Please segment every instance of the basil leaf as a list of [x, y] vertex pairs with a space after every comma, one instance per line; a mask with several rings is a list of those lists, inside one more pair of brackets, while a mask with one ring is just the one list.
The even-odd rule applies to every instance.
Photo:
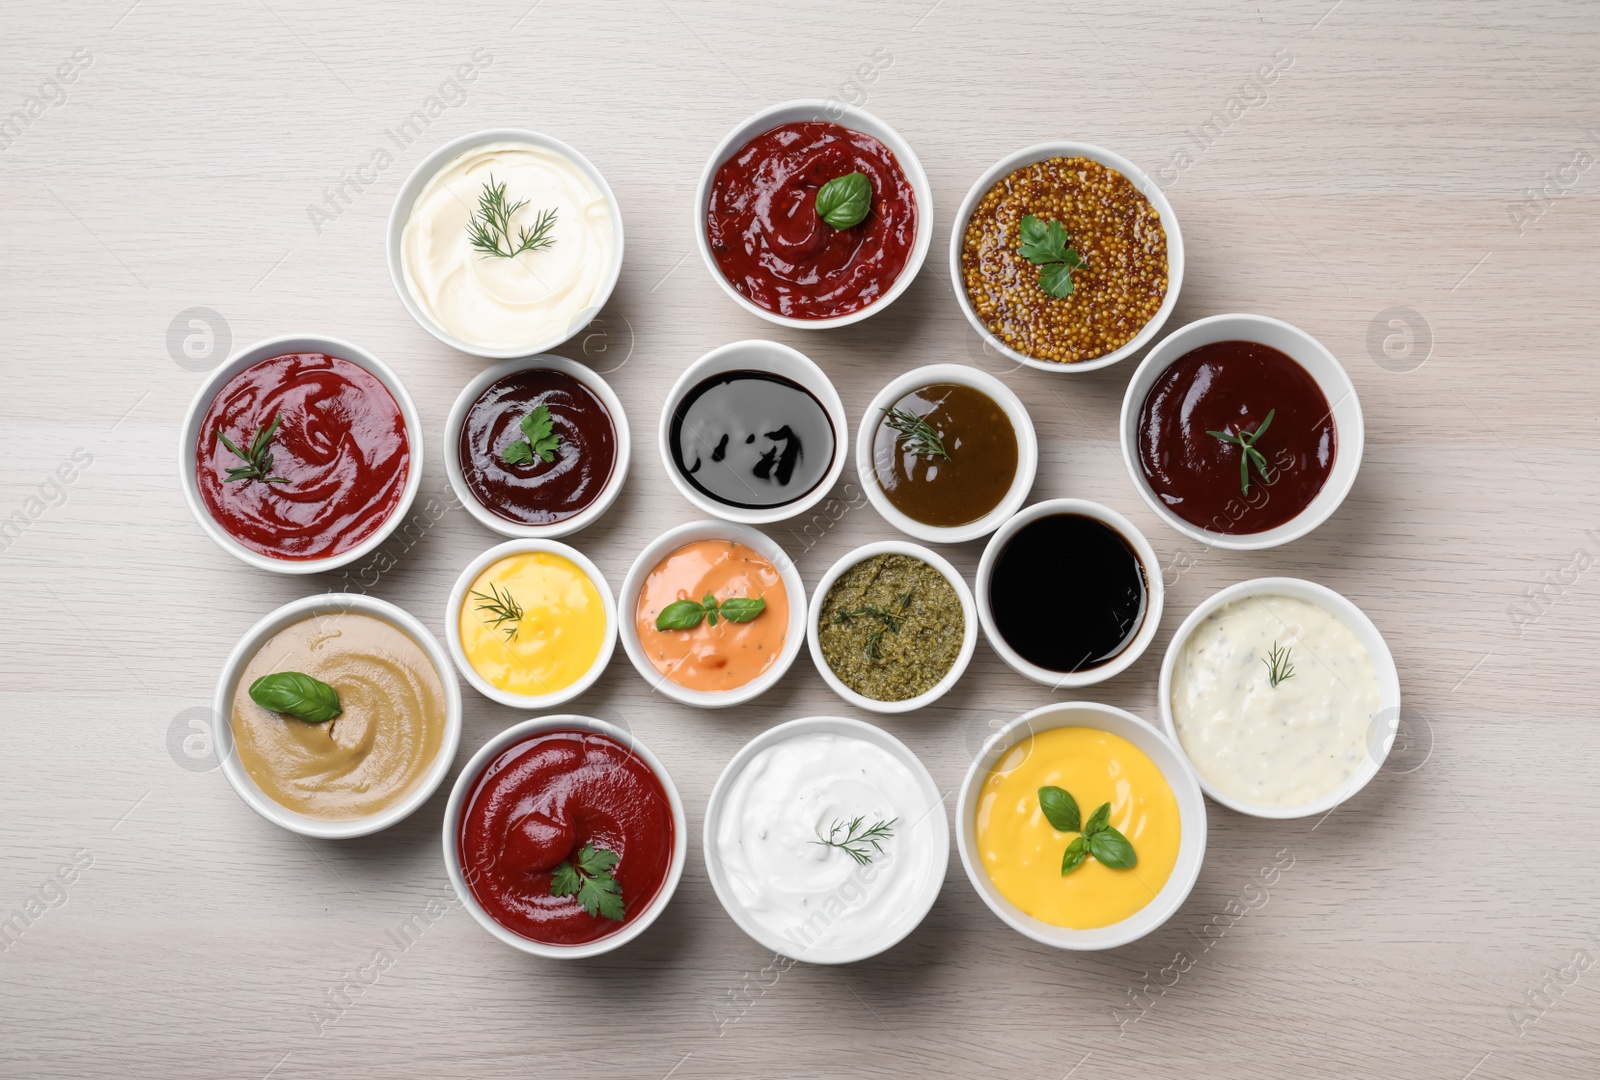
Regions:
[[1080, 810], [1073, 796], [1065, 790], [1057, 786], [1046, 786], [1038, 789], [1040, 807], [1044, 815], [1054, 829], [1059, 832], [1079, 832], [1081, 828]]
[[533, 451], [529, 444], [526, 440], [519, 439], [506, 447], [502, 455], [504, 461], [509, 464], [527, 464], [533, 461]]
[[763, 598], [731, 598], [721, 602], [718, 613], [729, 622], [738, 623], [749, 622], [762, 613], [766, 606]]
[[1090, 818], [1082, 831], [1087, 836], [1092, 836], [1107, 828], [1112, 804], [1108, 802], [1101, 805]]
[[698, 626], [705, 614], [705, 609], [694, 600], [680, 600], [666, 606], [658, 615], [655, 623], [657, 630], [688, 630]]
[[1064, 854], [1061, 871], [1063, 876], [1077, 869], [1087, 858], [1089, 851], [1083, 836], [1077, 836], [1068, 846]]
[[843, 230], [857, 225], [867, 217], [870, 210], [872, 191], [871, 183], [863, 173], [853, 172], [829, 181], [820, 188], [816, 197], [816, 209], [823, 221], [836, 230]]
[[701, 599], [701, 605], [705, 612], [707, 622], [709, 626], [715, 627], [717, 623], [719, 606], [714, 594], [708, 593]]
[[338, 695], [333, 687], [301, 672], [280, 672], [260, 677], [249, 687], [249, 695], [255, 703], [268, 710], [293, 716], [308, 723], [322, 723], [340, 715], [342, 710]]
[[1056, 262], [1041, 267], [1038, 276], [1038, 283], [1041, 288], [1055, 298], [1063, 298], [1075, 291], [1072, 279], [1072, 267], [1064, 262]]
[[1107, 826], [1101, 830], [1089, 836], [1088, 841], [1089, 850], [1100, 863], [1112, 869], [1131, 869], [1137, 864], [1137, 856], [1131, 843], [1115, 828]]

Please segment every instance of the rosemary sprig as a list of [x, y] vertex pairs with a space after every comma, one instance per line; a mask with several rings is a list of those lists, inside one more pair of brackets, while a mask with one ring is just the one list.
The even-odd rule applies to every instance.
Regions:
[[288, 483], [288, 479], [270, 476], [273, 460], [270, 448], [270, 441], [280, 424], [281, 414], [275, 414], [269, 425], [257, 431], [249, 441], [249, 450], [242, 450], [226, 437], [219, 427], [215, 434], [230, 451], [246, 463], [242, 466], [228, 468], [226, 482], [245, 480], [259, 480], [265, 483]]
[[882, 820], [863, 830], [864, 816], [858, 816], [848, 822], [836, 821], [832, 823], [827, 837], [823, 837], [819, 827], [817, 833], [818, 839], [810, 843], [841, 849], [861, 866], [870, 863], [876, 854], [882, 853], [882, 842], [893, 835], [893, 827], [898, 819]]
[[842, 609], [836, 613], [834, 620], [835, 624], [844, 624], [856, 617], [867, 617], [879, 619], [881, 626], [867, 636], [866, 649], [868, 658], [874, 660], [882, 660], [880, 644], [885, 631], [899, 634], [901, 627], [900, 618], [909, 606], [911, 598], [910, 592], [900, 594], [896, 610], [891, 611], [874, 605], [866, 605], [853, 609]]
[[1254, 463], [1264, 482], [1270, 485], [1274, 482], [1268, 471], [1266, 458], [1255, 448], [1255, 443], [1267, 429], [1276, 413], [1273, 408], [1254, 432], [1245, 432], [1242, 428], [1237, 435], [1208, 429], [1207, 433], [1223, 441], [1238, 445], [1241, 449], [1241, 483], [1243, 495], [1248, 496], [1250, 487], [1249, 472], [1250, 465]]
[[511, 238], [512, 217], [528, 200], [521, 200], [507, 204], [505, 183], [496, 183], [491, 173], [487, 185], [480, 191], [479, 209], [468, 220], [468, 233], [472, 246], [484, 255], [511, 258], [525, 251], [535, 251], [552, 246], [555, 241], [551, 235], [556, 217], [556, 209], [540, 211], [531, 230], [525, 226], [519, 226], [516, 241]]
[[480, 600], [475, 610], [485, 613], [485, 621], [490, 622], [495, 629], [503, 631], [508, 642], [516, 638], [519, 624], [524, 615], [524, 611], [507, 590], [499, 590], [492, 581], [489, 585], [489, 595], [473, 590], [470, 595]]
[[950, 460], [951, 456], [944, 446], [942, 438], [924, 417], [896, 408], [883, 409], [885, 425], [898, 432], [897, 441], [911, 453], [918, 456]]
[[1271, 688], [1275, 688], [1283, 681], [1294, 676], [1294, 669], [1289, 660], [1291, 649], [1280, 649], [1275, 640], [1268, 657], [1262, 661], [1269, 668], [1269, 680]]

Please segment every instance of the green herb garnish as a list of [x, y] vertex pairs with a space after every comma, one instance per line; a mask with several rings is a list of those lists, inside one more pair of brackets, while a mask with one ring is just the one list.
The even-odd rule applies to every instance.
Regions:
[[827, 837], [823, 837], [819, 827], [817, 833], [818, 839], [810, 843], [841, 849], [861, 866], [871, 862], [875, 854], [883, 853], [881, 843], [893, 835], [892, 828], [899, 819], [881, 820], [870, 827], [863, 829], [864, 817], [858, 816], [848, 822], [836, 821], [832, 823]]
[[[1137, 857], [1133, 847], [1126, 837], [1108, 823], [1112, 805], [1108, 802], [1101, 805], [1081, 827], [1081, 833], [1070, 842], [1064, 853], [1061, 872], [1063, 876], [1075, 870], [1090, 856], [1111, 869], [1128, 869], [1137, 865]], [[1042, 813], [1057, 832], [1080, 832], [1080, 812], [1077, 802], [1069, 792], [1056, 785], [1038, 788], [1039, 803]]]
[[510, 443], [501, 454], [507, 464], [531, 464], [536, 456], [546, 463], [552, 462], [562, 439], [553, 429], [553, 419], [548, 408], [542, 404], [535, 407], [519, 424], [524, 437]]
[[687, 630], [695, 628], [704, 619], [711, 626], [716, 626], [719, 616], [731, 623], [750, 622], [765, 610], [766, 604], [763, 598], [728, 598], [720, 602], [709, 592], [701, 601], [680, 600], [668, 605], [658, 614], [655, 625], [658, 630]]
[[270, 448], [270, 441], [280, 424], [281, 414], [275, 414], [269, 425], [258, 430], [249, 441], [248, 450], [242, 450], [226, 437], [219, 427], [216, 431], [216, 437], [234, 454], [247, 464], [228, 468], [226, 482], [245, 480], [259, 480], [265, 483], [289, 483], [287, 479], [270, 476], [273, 460]]
[[249, 687], [249, 695], [256, 704], [271, 711], [289, 715], [308, 723], [320, 723], [328, 721], [341, 714], [342, 708], [337, 692], [332, 686], [301, 672], [278, 672], [257, 678]]
[[844, 624], [857, 617], [877, 618], [881, 624], [879, 628], [868, 635], [866, 645], [866, 653], [870, 660], [882, 660], [880, 644], [883, 635], [886, 631], [898, 634], [901, 627], [900, 618], [909, 606], [911, 599], [910, 592], [900, 594], [896, 610], [892, 611], [873, 605], [867, 605], [854, 609], [843, 609], [836, 613], [834, 620], [835, 624]]
[[871, 183], [865, 175], [858, 171], [830, 180], [819, 189], [815, 203], [818, 214], [826, 224], [837, 230], [841, 230], [856, 226], [869, 215], [872, 193]]
[[556, 217], [556, 209], [539, 211], [533, 229], [520, 225], [515, 242], [511, 237], [512, 216], [527, 203], [527, 199], [507, 204], [505, 183], [496, 183], [491, 173], [486, 186], [481, 190], [478, 210], [468, 220], [468, 233], [471, 244], [486, 257], [493, 256], [511, 258], [525, 251], [535, 251], [552, 246], [555, 241], [551, 235]]
[[944, 446], [941, 436], [924, 417], [896, 408], [882, 409], [884, 416], [884, 424], [899, 433], [896, 440], [909, 452], [917, 456], [950, 460], [951, 456]]
[[1268, 657], [1262, 661], [1269, 668], [1269, 680], [1271, 688], [1275, 688], [1283, 681], [1294, 676], [1294, 669], [1289, 660], [1291, 649], [1280, 649], [1275, 640]]
[[558, 865], [552, 875], [551, 896], [577, 895], [579, 902], [589, 916], [599, 915], [620, 922], [625, 918], [624, 903], [620, 886], [611, 872], [620, 859], [616, 853], [589, 843], [582, 848], [578, 855], [576, 868], [571, 862], [565, 861]]
[[520, 622], [524, 616], [524, 611], [507, 590], [499, 590], [492, 581], [489, 585], [490, 593], [486, 594], [473, 590], [470, 595], [479, 600], [476, 610], [485, 613], [485, 621], [490, 622], [495, 629], [503, 631], [508, 642], [516, 638]]
[[1223, 441], [1239, 446], [1242, 452], [1241, 463], [1241, 483], [1243, 495], [1248, 496], [1250, 487], [1249, 474], [1249, 466], [1254, 463], [1263, 481], [1270, 485], [1274, 482], [1268, 472], [1266, 459], [1255, 446], [1256, 441], [1267, 429], [1276, 413], [1273, 408], [1254, 432], [1245, 432], [1242, 428], [1237, 435], [1210, 429], [1207, 433]]
[[1063, 225], [1059, 221], [1051, 220], [1047, 225], [1034, 215], [1027, 215], [1021, 219], [1019, 252], [1023, 258], [1039, 266], [1038, 283], [1042, 289], [1054, 297], [1063, 298], [1073, 292], [1072, 271], [1087, 264], [1078, 251], [1068, 247], [1068, 236]]

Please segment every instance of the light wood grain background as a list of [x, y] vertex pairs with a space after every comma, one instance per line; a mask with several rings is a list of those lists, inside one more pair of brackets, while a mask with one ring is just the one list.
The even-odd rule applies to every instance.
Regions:
[[[0, 154], [0, 513], [29, 523], [0, 553], [0, 915], [39, 913], [0, 958], [0, 1073], [52, 1077], [971, 1077], [1591, 1077], [1600, 1072], [1600, 767], [1595, 692], [1600, 543], [1596, 376], [1600, 10], [1540, 0], [1000, 4], [960, 0], [775, 5], [729, 0], [459, 4], [8, 0], [0, 14], [0, 111], [55, 98]], [[169, 346], [169, 326], [190, 307], [213, 309], [233, 346], [300, 329], [346, 336], [387, 359], [411, 388], [429, 436], [422, 498], [448, 494], [437, 443], [449, 404], [480, 363], [437, 344], [404, 314], [384, 270], [383, 229], [395, 190], [423, 154], [456, 134], [495, 125], [531, 126], [577, 145], [610, 179], [627, 219], [627, 260], [601, 336], [565, 351], [609, 373], [640, 446], [623, 497], [577, 542], [615, 583], [649, 538], [696, 515], [669, 485], [651, 445], [663, 391], [702, 352], [737, 337], [772, 336], [813, 355], [834, 377], [853, 421], [876, 388], [911, 365], [955, 359], [1002, 373], [1033, 408], [1043, 455], [1034, 497], [1083, 496], [1113, 505], [1145, 529], [1176, 580], [1150, 654], [1092, 696], [1153, 718], [1159, 657], [1180, 619], [1216, 588], [1281, 572], [1319, 580], [1355, 599], [1385, 632], [1402, 671], [1408, 744], [1360, 797], [1322, 821], [1260, 822], [1213, 807], [1206, 865], [1191, 899], [1166, 927], [1138, 944], [1096, 956], [1057, 953], [1011, 933], [978, 900], [957, 863], [922, 928], [884, 957], [848, 968], [776, 968], [716, 904], [695, 840], [678, 895], [654, 929], [622, 952], [580, 966], [540, 962], [501, 947], [450, 903], [437, 838], [445, 792], [385, 836], [341, 844], [304, 842], [254, 816], [206, 759], [202, 718], [223, 659], [241, 631], [279, 603], [339, 584], [253, 572], [216, 548], [189, 517], [175, 476], [175, 432], [204, 374]], [[1012, 370], [983, 355], [949, 292], [946, 248], [953, 209], [977, 175], [1009, 151], [1054, 136], [1096, 141], [1166, 175], [1190, 262], [1173, 323], [1234, 309], [1288, 318], [1328, 343], [1356, 380], [1369, 427], [1364, 469], [1343, 509], [1309, 539], [1266, 553], [1198, 552], [1144, 509], [1116, 452], [1115, 417], [1132, 362], [1085, 377]], [[911, 141], [933, 182], [937, 242], [920, 276], [895, 306], [860, 326], [822, 334], [786, 333], [744, 314], [722, 295], [693, 249], [691, 198], [706, 155], [758, 106], [802, 95], [865, 103]], [[744, 740], [784, 718], [845, 711], [806, 661], [755, 706], [708, 714], [653, 697], [619, 650], [605, 679], [575, 707], [627, 724], [667, 762], [697, 824], [718, 771]], [[965, 681], [933, 709], [883, 722], [953, 787], [992, 724], [1053, 699], [981, 647]], [[456, 509], [409, 547], [396, 540], [372, 589], [441, 631], [449, 582], [494, 537]], [[491, 58], [474, 83], [319, 233], [307, 214], [477, 50]], [[810, 584], [839, 555], [890, 530], [864, 506], [813, 540], [777, 526]], [[461, 759], [519, 715], [468, 692]], [[1238, 94], [1251, 102], [1208, 147], [1189, 136]], [[1252, 72], [1287, 56], [1293, 63], [1265, 93], [1240, 89]], [[58, 489], [47, 479], [81, 447], [93, 460]], [[402, 952], [388, 935], [420, 914], [427, 932]], [[366, 987], [361, 970], [382, 948], [396, 961]], [[948, 551], [970, 575], [982, 545]], [[63, 64], [75, 81], [40, 90]]]

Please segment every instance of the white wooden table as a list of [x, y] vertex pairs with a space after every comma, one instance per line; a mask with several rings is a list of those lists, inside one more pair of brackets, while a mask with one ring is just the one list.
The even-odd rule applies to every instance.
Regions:
[[[598, 5], [567, 0], [491, 4], [10, 0], [0, 14], [0, 109], [22, 113], [0, 142], [0, 517], [23, 522], [0, 536], [0, 916], [25, 915], [0, 957], [0, 1074], [49, 1077], [694, 1076], [1593, 1077], [1600, 1069], [1600, 770], [1594, 679], [1600, 597], [1595, 283], [1600, 266], [1600, 104], [1593, 87], [1600, 11], [1549, 2], [987, 3], [971, 0], [775, 5], [713, 0]], [[480, 363], [437, 344], [404, 315], [384, 269], [383, 232], [394, 191], [421, 156], [453, 135], [498, 124], [532, 127], [575, 144], [605, 172], [624, 207], [628, 254], [604, 333], [567, 350], [606, 373], [625, 403], [639, 446], [623, 498], [577, 542], [615, 583], [649, 538], [696, 515], [668, 484], [652, 443], [662, 393], [687, 362], [727, 340], [765, 335], [801, 348], [831, 372], [852, 416], [893, 374], [928, 361], [973, 362], [1003, 374], [1033, 408], [1043, 457], [1034, 497], [1083, 496], [1117, 507], [1147, 532], [1168, 565], [1168, 613], [1151, 653], [1093, 696], [1153, 718], [1159, 656], [1186, 611], [1226, 583], [1275, 572], [1318, 579], [1360, 603], [1386, 634], [1402, 671], [1406, 743], [1363, 795], [1325, 819], [1272, 824], [1213, 808], [1207, 863], [1192, 897], [1166, 928], [1104, 955], [1060, 954], [1014, 935], [983, 907], [956, 862], [922, 928], [885, 956], [850, 968], [776, 967], [715, 902], [695, 838], [681, 889], [658, 925], [628, 949], [582, 966], [539, 962], [501, 947], [452, 904], [438, 846], [444, 791], [402, 826], [366, 842], [309, 843], [265, 823], [238, 801], [208, 757], [203, 722], [221, 661], [241, 631], [279, 603], [339, 584], [255, 573], [219, 550], [189, 517], [175, 474], [175, 432], [192, 393], [229, 347], [304, 328], [359, 341], [401, 373], [429, 431], [422, 501], [448, 492], [437, 447], [447, 407]], [[1055, 136], [1106, 144], [1163, 177], [1186, 236], [1190, 267], [1172, 326], [1218, 311], [1257, 311], [1294, 321], [1330, 345], [1356, 380], [1369, 428], [1363, 472], [1342, 510], [1307, 540], [1264, 554], [1197, 553], [1142, 506], [1117, 455], [1114, 421], [1131, 363], [1082, 377], [1012, 370], [983, 355], [949, 292], [946, 248], [953, 209], [979, 172], [1011, 150]], [[912, 142], [933, 182], [937, 241], [917, 281], [893, 307], [862, 325], [824, 334], [784, 333], [741, 312], [720, 292], [693, 249], [691, 201], [703, 160], [728, 129], [767, 102], [827, 96], [866, 105]], [[653, 697], [621, 653], [578, 710], [626, 723], [667, 762], [697, 824], [714, 778], [745, 739], [787, 717], [845, 711], [805, 660], [756, 706], [707, 714]], [[953, 787], [992, 724], [1053, 699], [981, 648], [964, 682], [933, 709], [883, 723]], [[448, 583], [494, 537], [455, 509], [412, 545], [393, 541], [370, 589], [442, 629]], [[890, 531], [861, 505], [825, 529], [775, 528], [811, 583], [841, 553]], [[461, 758], [519, 716], [468, 691]], [[437, 95], [436, 115], [409, 147], [386, 136]], [[348, 206], [316, 227], [310, 209], [350, 176]], [[391, 934], [418, 915], [427, 932], [402, 949]], [[1288, 59], [1275, 83], [1252, 87], [1252, 73]], [[981, 546], [949, 552], [970, 575]]]

